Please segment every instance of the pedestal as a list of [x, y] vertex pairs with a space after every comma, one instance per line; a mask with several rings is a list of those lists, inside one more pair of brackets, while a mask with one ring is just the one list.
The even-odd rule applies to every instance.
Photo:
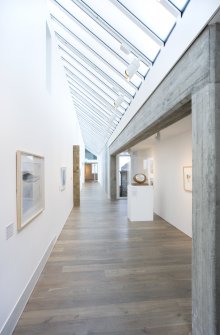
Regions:
[[152, 221], [153, 219], [153, 186], [143, 185], [128, 185], [128, 219], [131, 221]]

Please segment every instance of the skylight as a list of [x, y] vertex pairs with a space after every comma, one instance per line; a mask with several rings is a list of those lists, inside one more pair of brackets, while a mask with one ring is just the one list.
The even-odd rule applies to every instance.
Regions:
[[183, 0], [104, 0], [100, 1], [88, 0], [48, 0], [49, 8], [54, 29], [70, 92], [79, 121], [86, 146], [96, 153], [100, 152], [135, 98], [136, 94], [158, 57], [166, 42], [186, 7], [189, 1]]

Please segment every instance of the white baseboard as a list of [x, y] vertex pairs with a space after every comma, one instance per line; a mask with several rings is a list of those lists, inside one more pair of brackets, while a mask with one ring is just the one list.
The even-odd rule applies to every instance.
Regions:
[[21, 315], [26, 305], [35, 286], [41, 274], [50, 255], [57, 238], [55, 237], [51, 242], [42, 259], [36, 270], [30, 280], [19, 300], [15, 306], [11, 314], [2, 329], [0, 333], [0, 335], [10, 335], [12, 334]]

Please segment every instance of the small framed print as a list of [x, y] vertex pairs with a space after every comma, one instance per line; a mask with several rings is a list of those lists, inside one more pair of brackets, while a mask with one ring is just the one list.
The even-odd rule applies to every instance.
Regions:
[[44, 210], [44, 158], [40, 156], [34, 154], [21, 151], [17, 151], [16, 162], [16, 174], [17, 176], [16, 180], [17, 186], [17, 225], [18, 231], [22, 229]]
[[64, 191], [66, 187], [66, 167], [61, 167], [60, 172], [60, 191]]
[[184, 190], [190, 192], [192, 192], [192, 166], [184, 166], [183, 169], [183, 176]]

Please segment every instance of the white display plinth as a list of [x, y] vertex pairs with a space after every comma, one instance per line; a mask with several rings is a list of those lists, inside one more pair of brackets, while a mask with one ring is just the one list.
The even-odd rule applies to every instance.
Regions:
[[153, 186], [143, 185], [128, 185], [128, 219], [131, 221], [152, 221], [153, 219]]

